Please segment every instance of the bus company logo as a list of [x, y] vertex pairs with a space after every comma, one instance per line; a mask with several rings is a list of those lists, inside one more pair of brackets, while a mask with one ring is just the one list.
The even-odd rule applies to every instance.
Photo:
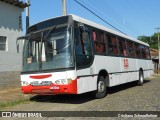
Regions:
[[2, 112], [2, 117], [12, 117], [11, 114], [11, 112]]
[[129, 66], [128, 59], [124, 59], [124, 68], [127, 69], [128, 69]]

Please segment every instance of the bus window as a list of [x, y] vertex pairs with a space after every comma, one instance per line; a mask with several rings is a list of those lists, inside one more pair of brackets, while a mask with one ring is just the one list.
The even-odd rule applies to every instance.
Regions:
[[150, 59], [150, 52], [149, 47], [141, 45], [141, 51], [143, 60], [144, 59]]
[[95, 40], [96, 42], [97, 37], [96, 39], [96, 32], [93, 30], [92, 34], [94, 42]]
[[[106, 50], [105, 49], [105, 45], [104, 36], [104, 32], [98, 32], [98, 35], [96, 35], [96, 33], [94, 29], [92, 32], [94, 43], [95, 53], [100, 54], [104, 54]], [[99, 37], [95, 39], [95, 36], [100, 36]]]
[[104, 42], [104, 32], [100, 32], [100, 37], [99, 38], [101, 42]]
[[145, 47], [146, 57], [146, 59], [151, 59], [150, 52], [150, 51], [149, 47]]
[[76, 47], [76, 63], [77, 67], [82, 67], [86, 66], [90, 64], [92, 60], [92, 54], [90, 40], [90, 36], [89, 32], [85, 31], [84, 29], [80, 28], [79, 29], [75, 28], [75, 39], [76, 43], [74, 44], [76, 44], [75, 49]]
[[76, 40], [76, 54], [81, 55], [90, 55], [91, 53], [91, 48], [90, 39], [89, 41], [90, 37], [89, 33], [85, 31], [81, 28], [80, 28], [79, 32], [80, 31], [78, 35], [78, 31], [75, 29], [75, 36], [80, 36], [80, 38], [75, 37], [77, 38], [75, 38]]
[[83, 51], [83, 54], [90, 55], [91, 53], [91, 47], [89, 39], [89, 35], [88, 32], [82, 32], [80, 35], [81, 43]]
[[128, 56], [131, 57], [135, 57], [134, 47], [134, 43], [130, 41], [127, 41], [127, 48]]
[[146, 59], [146, 57], [145, 46], [141, 45], [140, 46], [140, 47], [142, 55], [142, 59]]
[[108, 55], [118, 55], [117, 43], [116, 38], [115, 36], [106, 35], [108, 36]]
[[116, 37], [112, 36], [111, 37], [112, 45], [117, 45], [116, 41]]
[[125, 39], [121, 38], [118, 39], [119, 43], [119, 55], [122, 56], [127, 56], [126, 48]]
[[140, 45], [136, 43], [135, 44], [135, 48], [136, 54], [136, 58], [141, 58], [141, 56]]

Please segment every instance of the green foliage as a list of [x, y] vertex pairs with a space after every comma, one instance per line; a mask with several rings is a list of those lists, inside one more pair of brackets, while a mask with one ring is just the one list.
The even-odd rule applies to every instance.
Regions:
[[4, 109], [5, 108], [14, 106], [20, 104], [25, 104], [31, 102], [27, 99], [23, 100], [19, 100], [6, 103], [1, 103], [0, 101], [0, 111]]
[[149, 37], [147, 36], [139, 36], [137, 39], [144, 42], [149, 44], [151, 48], [156, 49], [158, 49], [158, 33], [154, 33], [153, 35]]

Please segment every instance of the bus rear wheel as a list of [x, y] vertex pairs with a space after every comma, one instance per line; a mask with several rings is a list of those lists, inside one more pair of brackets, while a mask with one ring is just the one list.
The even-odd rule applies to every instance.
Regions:
[[142, 71], [139, 71], [139, 79], [137, 84], [140, 86], [142, 86], [144, 82], [144, 78], [143, 73]]
[[105, 78], [103, 76], [99, 76], [98, 79], [97, 84], [97, 88], [96, 92], [95, 90], [93, 94], [95, 98], [100, 99], [100, 98], [104, 98], [105, 97], [107, 92], [105, 91], [107, 91], [106, 88]]

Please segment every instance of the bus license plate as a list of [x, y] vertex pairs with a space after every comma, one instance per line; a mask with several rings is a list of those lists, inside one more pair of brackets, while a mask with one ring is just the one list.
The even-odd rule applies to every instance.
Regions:
[[49, 88], [52, 90], [59, 90], [61, 88], [58, 86], [53, 86]]

